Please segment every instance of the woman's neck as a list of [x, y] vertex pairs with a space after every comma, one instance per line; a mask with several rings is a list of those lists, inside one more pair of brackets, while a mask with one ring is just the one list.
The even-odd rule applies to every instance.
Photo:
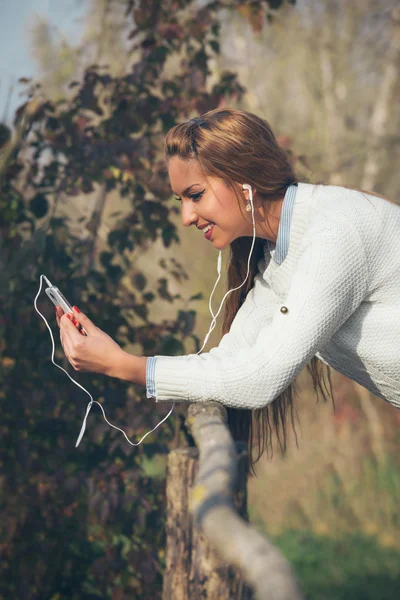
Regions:
[[281, 199], [268, 203], [267, 207], [261, 206], [256, 209], [256, 233], [257, 237], [263, 238], [275, 243], [277, 239], [284, 198], [283, 196]]

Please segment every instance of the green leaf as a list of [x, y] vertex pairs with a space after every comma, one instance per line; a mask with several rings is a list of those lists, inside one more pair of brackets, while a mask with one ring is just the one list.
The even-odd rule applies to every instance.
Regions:
[[110, 263], [114, 256], [114, 254], [110, 252], [104, 251], [102, 251], [99, 256], [100, 263], [105, 267], [108, 267]]
[[219, 42], [215, 41], [216, 40], [211, 40], [209, 43], [210, 46], [215, 53], [218, 54], [220, 53], [220, 46]]
[[181, 341], [171, 336], [163, 339], [160, 346], [160, 354], [171, 355], [184, 355], [185, 351], [184, 347]]
[[200, 292], [194, 295], [189, 298], [189, 301], [196, 300], [200, 300], [204, 298], [204, 296], [202, 292]]
[[168, 282], [166, 278], [160, 278], [158, 281], [159, 285], [157, 290], [161, 298], [162, 298], [167, 301], [172, 303], [173, 302], [173, 298], [171, 294], [169, 293], [168, 288]]
[[145, 288], [147, 284], [147, 280], [143, 273], [136, 273], [132, 278], [132, 282], [135, 287], [140, 291], [141, 291]]
[[139, 305], [135, 305], [132, 307], [135, 313], [144, 320], [147, 321], [148, 317], [148, 309], [146, 305], [144, 304], [137, 304]]
[[196, 312], [192, 310], [190, 311], [178, 311], [178, 325], [183, 335], [186, 336], [190, 334], [193, 330], [195, 326], [196, 318]]
[[143, 298], [145, 301], [150, 303], [154, 301], [155, 297], [156, 297], [154, 293], [150, 292], [143, 294]]
[[109, 265], [107, 268], [107, 274], [111, 281], [116, 282], [120, 280], [123, 275], [123, 271], [121, 267], [118, 265]]
[[48, 201], [45, 195], [41, 193], [38, 193], [30, 200], [29, 207], [31, 211], [37, 219], [41, 218], [46, 215], [49, 205]]

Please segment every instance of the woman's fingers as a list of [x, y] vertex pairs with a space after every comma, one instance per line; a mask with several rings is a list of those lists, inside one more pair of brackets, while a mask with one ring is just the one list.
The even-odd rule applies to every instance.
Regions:
[[[61, 307], [60, 306], [56, 306], [55, 308], [56, 316], [56, 321], [59, 328], [60, 326], [60, 320], [64, 313]], [[72, 312], [71, 315], [71, 321], [79, 330], [79, 325], [75, 318], [74, 318]]]
[[56, 321], [59, 328], [60, 326], [60, 319], [63, 314], [64, 314], [61, 308], [62, 307], [57, 306], [55, 307], [56, 317]]

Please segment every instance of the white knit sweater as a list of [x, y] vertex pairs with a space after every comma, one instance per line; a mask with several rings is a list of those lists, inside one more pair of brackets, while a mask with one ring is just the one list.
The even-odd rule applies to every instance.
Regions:
[[[340, 187], [299, 183], [291, 223], [288, 255], [280, 266], [265, 245], [265, 258], [259, 261], [254, 285], [234, 319], [229, 333], [223, 336], [219, 346], [206, 353], [175, 357], [157, 356], [155, 367], [156, 401], [176, 401], [199, 402], [214, 400], [230, 407], [257, 409], [274, 400], [309, 362], [314, 355], [340, 372], [364, 386], [400, 409], [400, 206], [374, 196]], [[287, 313], [280, 310], [282, 305], [288, 308]]]

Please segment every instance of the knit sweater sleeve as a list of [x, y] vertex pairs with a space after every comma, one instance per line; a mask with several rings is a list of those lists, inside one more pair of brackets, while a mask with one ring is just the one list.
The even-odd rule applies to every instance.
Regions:
[[[231, 352], [223, 350], [182, 357], [157, 357], [155, 376], [157, 401], [176, 401], [199, 402], [214, 400], [233, 408], [260, 408], [275, 399], [289, 384], [318, 351], [322, 350], [331, 337], [360, 305], [368, 290], [368, 269], [362, 244], [356, 232], [344, 227], [328, 228], [319, 231], [305, 243], [284, 301], [273, 305], [271, 317], [258, 329], [255, 337], [245, 346]], [[280, 309], [283, 303], [288, 310], [283, 313]], [[235, 324], [238, 329], [242, 324], [240, 318]], [[244, 325], [248, 327], [251, 314]]]
[[[260, 329], [271, 321], [274, 308], [278, 301], [277, 297], [272, 290], [269, 284], [263, 279], [262, 274], [258, 273], [254, 279], [254, 284], [232, 322], [229, 332], [223, 336], [218, 346], [210, 350], [209, 354], [215, 357], [225, 357], [236, 352], [241, 348], [249, 347], [253, 345]], [[163, 356], [148, 357], [146, 369], [146, 397], [151, 398], [156, 397], [155, 384], [155, 371], [157, 360]], [[196, 356], [192, 355], [168, 357], [174, 361], [185, 360], [190, 356]]]

